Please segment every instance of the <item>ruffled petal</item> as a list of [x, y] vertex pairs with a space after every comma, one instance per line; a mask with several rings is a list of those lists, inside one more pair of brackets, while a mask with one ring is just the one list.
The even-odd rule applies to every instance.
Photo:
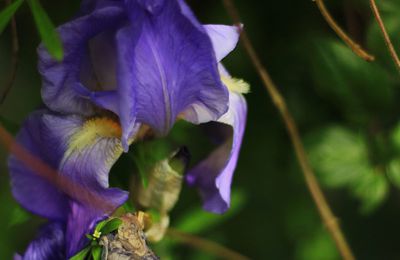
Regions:
[[211, 40], [218, 62], [219, 62], [225, 57], [232, 51], [234, 50], [238, 42], [240, 34], [239, 27], [235, 26], [219, 25], [204, 25], [205, 29]]
[[[55, 139], [64, 140], [61, 145], [64, 147], [64, 155], [60, 163], [59, 168], [60, 173], [68, 179], [80, 185], [70, 190], [74, 195], [74, 200], [70, 202], [67, 230], [67, 256], [72, 256], [80, 250], [86, 241], [85, 234], [89, 233], [95, 222], [109, 215], [118, 207], [125, 202], [128, 197], [128, 193], [116, 188], [109, 188], [108, 175], [112, 166], [122, 153], [123, 151], [120, 139], [121, 131], [119, 124], [108, 118], [95, 118], [88, 120], [76, 116], [62, 117], [47, 114], [43, 121], [55, 135]], [[69, 129], [69, 135], [62, 134], [62, 129]], [[96, 196], [96, 201], [95, 201], [87, 195]], [[90, 194], [85, 193], [81, 190], [90, 190]]]
[[116, 188], [109, 188], [108, 175], [112, 166], [123, 152], [121, 141], [121, 129], [118, 123], [108, 118], [102, 117], [87, 119], [76, 115], [64, 116], [52, 114], [47, 111], [33, 113], [16, 139], [23, 145], [46, 163], [58, 170], [59, 177], [56, 182], [51, 182], [39, 174], [31, 171], [15, 158], [10, 157], [10, 168], [14, 195], [23, 206], [39, 215], [52, 219], [60, 218], [67, 223], [67, 252], [69, 257], [78, 251], [84, 243], [84, 234], [89, 232], [93, 224], [98, 220], [110, 214], [128, 198], [128, 193]]
[[206, 159], [190, 170], [186, 177], [188, 183], [199, 188], [204, 203], [203, 208], [208, 211], [216, 213], [223, 213], [230, 207], [230, 189], [233, 175], [238, 158], [244, 132], [247, 112], [247, 106], [244, 98], [240, 93], [230, 92], [230, 104], [229, 111], [216, 122], [224, 124], [221, 127], [225, 128], [230, 125], [229, 131], [223, 131], [225, 139], [223, 143], [206, 158]]
[[65, 238], [64, 230], [64, 226], [62, 223], [54, 222], [43, 227], [38, 234], [35, 240], [30, 243], [23, 257], [13, 259], [36, 260], [62, 260], [66, 259], [65, 250], [65, 245], [64, 236]]
[[[43, 44], [39, 48], [39, 70], [43, 78], [42, 93], [42, 97], [46, 105], [51, 109], [58, 112], [67, 113], [75, 113], [85, 115], [90, 115], [93, 111], [92, 105], [89, 99], [83, 97], [76, 93], [74, 86], [80, 83], [93, 85], [94, 78], [97, 78], [98, 70], [104, 68], [103, 56], [111, 56], [113, 50], [110, 46], [110, 41], [104, 42], [105, 35], [110, 31], [116, 30], [122, 21], [126, 18], [124, 10], [118, 2], [114, 1], [114, 5], [108, 5], [96, 10], [89, 14], [80, 17], [59, 27], [58, 31], [63, 42], [65, 53], [64, 60], [60, 62], [55, 61], [49, 54]], [[93, 54], [98, 60], [95, 66], [91, 63], [90, 58]], [[96, 42], [103, 42], [104, 44], [96, 49], [92, 45], [97, 46]], [[108, 69], [112, 65], [112, 61], [108, 61]], [[105, 85], [109, 84], [110, 79], [106, 78]], [[102, 56], [97, 55], [97, 52], [102, 52]], [[102, 75], [99, 80], [105, 80]], [[89, 42], [93, 38], [94, 43]], [[108, 89], [113, 86], [107, 86], [106, 89]], [[107, 55], [108, 50], [111, 54]], [[97, 34], [101, 34], [96, 38]]]
[[[8, 163], [11, 180], [12, 192], [16, 200], [24, 207], [28, 210], [36, 214], [50, 219], [65, 220], [68, 209], [68, 200], [65, 194], [46, 179], [34, 172], [22, 162], [12, 155], [9, 159]], [[56, 146], [52, 146], [53, 142], [51, 137], [43, 125], [41, 119], [45, 111], [39, 111], [32, 114], [26, 121], [17, 136], [15, 140], [31, 153], [54, 169], [57, 169], [59, 163], [62, 157], [62, 151]]]
[[[66, 254], [68, 258], [73, 256], [83, 249], [89, 242], [85, 234], [91, 234], [97, 222], [105, 218], [109, 215], [92, 207], [79, 203], [72, 201], [70, 203], [70, 211], [68, 216], [68, 220], [66, 230]], [[113, 199], [113, 204], [117, 207], [123, 204], [127, 200], [127, 195], [122, 197], [119, 190], [115, 189], [107, 193], [115, 198], [120, 198], [120, 201]], [[113, 196], [112, 192], [116, 193]]]
[[132, 47], [132, 35], [131, 30], [123, 30], [118, 33], [118, 49], [121, 53], [119, 60], [119, 78], [124, 81], [117, 88], [120, 93], [120, 109], [119, 114], [123, 128], [125, 139], [126, 133], [136, 121], [150, 125], [157, 133], [162, 135], [167, 133], [173, 125], [178, 115], [193, 104], [198, 104], [208, 110], [214, 121], [227, 111], [228, 101], [228, 94], [218, 75], [217, 63], [210, 39], [206, 33], [194, 26], [182, 12], [176, 1], [166, 1], [162, 10], [156, 16], [147, 12], [143, 14], [142, 31], [136, 44]]
[[145, 9], [152, 14], [158, 14], [161, 10], [162, 9], [165, 2], [165, 0], [134, 0], [132, 1], [137, 1], [141, 6], [141, 7]]

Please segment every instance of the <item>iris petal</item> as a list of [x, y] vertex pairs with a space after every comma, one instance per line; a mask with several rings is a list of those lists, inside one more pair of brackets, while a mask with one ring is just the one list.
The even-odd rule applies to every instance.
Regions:
[[230, 104], [229, 111], [216, 122], [222, 123], [224, 127], [230, 126], [229, 131], [224, 131], [225, 141], [203, 161], [188, 172], [187, 177], [188, 184], [198, 187], [204, 203], [203, 206], [205, 210], [216, 213], [223, 213], [230, 207], [230, 190], [233, 174], [236, 167], [245, 127], [247, 108], [246, 101], [240, 93], [230, 92]]
[[145, 13], [142, 17], [142, 30], [140, 34], [135, 34], [136, 29], [123, 29], [118, 32], [117, 38], [119, 54], [118, 63], [118, 87], [120, 107], [119, 115], [123, 129], [123, 139], [128, 138], [128, 132], [137, 121], [151, 126], [158, 134], [163, 135], [167, 133], [173, 125], [178, 115], [192, 105], [197, 104], [209, 112], [210, 118], [215, 120], [227, 111], [228, 101], [228, 94], [226, 89], [219, 78], [217, 64], [210, 39], [206, 33], [195, 26], [183, 15], [176, 1], [166, 1], [162, 10], [159, 14], [153, 15]]
[[[71, 256], [77, 252], [84, 244], [85, 240], [84, 234], [88, 233], [93, 224], [98, 220], [105, 217], [118, 207], [125, 202], [128, 197], [128, 193], [116, 188], [109, 188], [108, 177], [109, 172], [112, 166], [122, 153], [123, 149], [120, 139], [121, 131], [119, 124], [108, 118], [95, 118], [88, 120], [78, 117], [71, 116], [67, 117], [62, 117], [47, 115], [44, 119], [45, 124], [53, 126], [51, 131], [55, 133], [55, 138], [61, 140], [66, 140], [64, 155], [59, 166], [59, 171], [70, 180], [80, 185], [76, 193], [79, 200], [70, 202], [67, 231], [67, 255]], [[83, 198], [84, 194], [78, 192], [83, 188], [97, 195], [99, 199], [112, 206], [108, 212], [104, 212], [101, 208], [95, 205], [88, 204], [88, 198]], [[61, 129], [70, 129], [70, 133], [67, 137], [62, 133]]]
[[49, 54], [44, 46], [40, 46], [38, 51], [39, 55], [39, 70], [43, 78], [42, 93], [43, 100], [48, 107], [55, 111], [65, 113], [73, 113], [85, 115], [90, 115], [93, 111], [93, 106], [88, 99], [77, 94], [74, 87], [78, 82], [80, 84], [83, 71], [91, 74], [93, 70], [87, 62], [89, 54], [88, 47], [89, 40], [100, 33], [117, 27], [126, 17], [122, 8], [117, 5], [111, 5], [96, 10], [89, 14], [76, 19], [59, 27], [58, 31], [62, 39], [65, 51], [64, 60], [60, 62], [55, 61]]
[[212, 42], [213, 46], [217, 59], [219, 62], [225, 57], [232, 51], [233, 51], [237, 44], [239, 39], [240, 32], [240, 28], [236, 26], [218, 25], [204, 25], [206, 31], [210, 38]]
[[[50, 182], [31, 170], [28, 166], [19, 161], [13, 154], [9, 159], [8, 164], [10, 173], [12, 190], [14, 196], [18, 202], [28, 210], [36, 214], [50, 219], [65, 220], [66, 218], [68, 207], [67, 197], [57, 187], [53, 186]], [[41, 121], [44, 111], [39, 111], [32, 114], [26, 121], [16, 138], [18, 143], [22, 145], [31, 153], [41, 159], [55, 170], [62, 157], [62, 150], [57, 149], [57, 146], [52, 146], [53, 143], [48, 131]]]
[[48, 224], [41, 229], [37, 236], [37, 238], [30, 243], [23, 257], [16, 257], [13, 259], [36, 260], [61, 260], [66, 259], [65, 254], [64, 227], [62, 223], [54, 222], [49, 224]]
[[92, 225], [98, 220], [108, 215], [125, 201], [128, 196], [127, 192], [114, 188], [109, 188], [108, 177], [110, 169], [123, 151], [120, 139], [121, 129], [118, 123], [108, 118], [93, 118], [89, 120], [79, 116], [62, 116], [50, 113], [46, 109], [33, 114], [27, 121], [17, 138], [18, 142], [46, 163], [58, 170], [59, 177], [64, 178], [52, 183], [39, 174], [32, 171], [15, 157], [10, 158], [10, 171], [14, 195], [24, 207], [51, 220], [60, 219], [67, 224], [67, 252], [69, 257], [78, 251], [84, 243], [84, 234], [89, 232]]

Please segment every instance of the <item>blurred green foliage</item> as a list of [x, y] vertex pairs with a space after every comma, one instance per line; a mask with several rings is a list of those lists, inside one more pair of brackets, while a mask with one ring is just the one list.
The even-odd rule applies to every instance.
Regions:
[[[400, 77], [388, 53], [380, 31], [371, 14], [367, 1], [356, 0], [326, 1], [327, 6], [342, 27], [357, 41], [377, 58], [369, 64], [353, 54], [336, 36], [322, 18], [312, 1], [264, 1], [236, 1], [244, 24], [261, 58], [286, 98], [298, 124], [313, 166], [328, 198], [358, 259], [399, 259], [398, 230], [400, 215]], [[318, 215], [305, 186], [283, 124], [243, 50], [239, 48], [223, 62], [232, 74], [251, 83], [252, 91], [247, 96], [249, 107], [248, 124], [241, 154], [233, 185], [232, 209], [225, 216], [217, 216], [201, 211], [199, 198], [194, 190], [184, 187], [180, 201], [171, 214], [172, 226], [220, 243], [254, 259], [275, 259], [324, 260], [340, 258]], [[40, 43], [26, 4], [16, 13], [21, 44], [20, 65], [15, 86], [1, 109], [0, 121], [14, 129], [28, 113], [40, 105], [40, 79], [36, 69], [36, 46]], [[0, 259], [10, 259], [14, 251], [22, 252], [43, 221], [22, 210], [12, 198], [7, 173], [0, 176], [0, 223], [7, 223], [0, 234]], [[199, 129], [182, 123], [171, 134], [172, 144], [150, 144], [150, 149], [169, 153], [177, 145], [187, 145], [193, 156], [193, 163], [204, 157], [213, 145]], [[220, 1], [205, 0], [197, 1], [191, 0], [190, 4], [204, 23], [231, 23]], [[384, 21], [396, 47], [400, 52], [400, 2], [396, 0], [379, 1]], [[182, 246], [167, 239], [153, 247], [166, 259], [214, 259], [211, 255]], [[56, 25], [65, 22], [77, 12], [80, 1], [42, 1], [43, 7]], [[0, 38], [0, 82], [3, 87], [9, 73], [10, 45], [10, 33], [7, 29]], [[127, 176], [122, 172], [135, 162], [126, 154], [113, 169], [113, 182], [118, 183]], [[1, 151], [1, 170], [6, 173], [6, 151]], [[137, 153], [138, 159], [148, 155]]]
[[[56, 31], [54, 26], [52, 22], [46, 12], [43, 8], [38, 0], [27, 0], [31, 10], [37, 29], [40, 35], [44, 45], [55, 59], [59, 60], [63, 60], [63, 48], [60, 37]], [[13, 16], [20, 7], [24, 0], [17, 0], [12, 2], [4, 8], [4, 10], [0, 12], [0, 36], [4, 29], [10, 21]]]
[[12, 3], [1, 11], [0, 14], [0, 35], [1, 35], [7, 25], [10, 21], [13, 16], [23, 2], [23, 0], [18, 0]]

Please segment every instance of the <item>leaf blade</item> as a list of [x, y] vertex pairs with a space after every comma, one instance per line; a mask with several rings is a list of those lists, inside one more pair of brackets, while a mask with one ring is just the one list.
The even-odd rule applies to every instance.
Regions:
[[100, 229], [102, 235], [106, 235], [118, 229], [118, 227], [122, 224], [122, 220], [118, 218], [114, 218], [110, 220]]
[[57, 60], [60, 61], [63, 59], [64, 53], [62, 43], [59, 35], [55, 28], [55, 27], [45, 11], [38, 0], [29, 0], [28, 2], [30, 6], [31, 11], [33, 15], [34, 19], [36, 25], [44, 45], [52, 56]]
[[89, 246], [85, 248], [69, 259], [72, 260], [82, 260], [86, 259], [86, 256], [90, 253], [91, 249], [91, 247]]
[[3, 10], [0, 13], [0, 35], [1, 35], [7, 25], [10, 21], [12, 17], [21, 5], [23, 1], [24, 0], [18, 0], [9, 5]]

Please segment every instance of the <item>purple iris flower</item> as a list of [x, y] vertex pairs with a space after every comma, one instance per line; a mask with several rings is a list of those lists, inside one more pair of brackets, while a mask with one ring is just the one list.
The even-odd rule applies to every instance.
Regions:
[[77, 114], [88, 116], [94, 115], [99, 108], [109, 110], [118, 116], [122, 130], [121, 141], [125, 151], [133, 140], [140, 125], [148, 125], [159, 135], [166, 135], [177, 119], [182, 119], [198, 124], [214, 121], [231, 127], [220, 147], [207, 159], [187, 174], [189, 184], [198, 186], [205, 202], [204, 209], [222, 214], [230, 205], [230, 187], [243, 135], [246, 116], [246, 103], [241, 94], [243, 88], [236, 87], [244, 84], [231, 78], [218, 63], [236, 47], [240, 31], [234, 26], [200, 24], [183, 0], [87, 0], [82, 3], [81, 13], [75, 19], [59, 27], [59, 32], [64, 43], [65, 57], [61, 63], [54, 61], [43, 47], [39, 48], [39, 68], [43, 78], [42, 98], [51, 110], [66, 114]]
[[26, 121], [16, 139], [28, 152], [55, 170], [56, 176], [45, 176], [39, 172], [35, 172], [29, 165], [23, 162], [16, 156], [10, 156], [9, 165], [13, 195], [24, 208], [33, 213], [49, 220], [49, 223], [45, 226], [20, 259], [64, 259], [73, 255], [83, 247], [87, 241], [85, 234], [90, 233], [96, 222], [106, 217], [122, 204], [124, 203], [128, 196], [127, 192], [114, 188], [109, 188], [108, 175], [111, 167], [123, 151], [122, 145], [120, 141], [121, 131], [119, 124], [105, 118], [97, 118], [85, 119], [79, 116], [62, 116], [51, 113], [46, 110], [41, 110], [33, 113]]

